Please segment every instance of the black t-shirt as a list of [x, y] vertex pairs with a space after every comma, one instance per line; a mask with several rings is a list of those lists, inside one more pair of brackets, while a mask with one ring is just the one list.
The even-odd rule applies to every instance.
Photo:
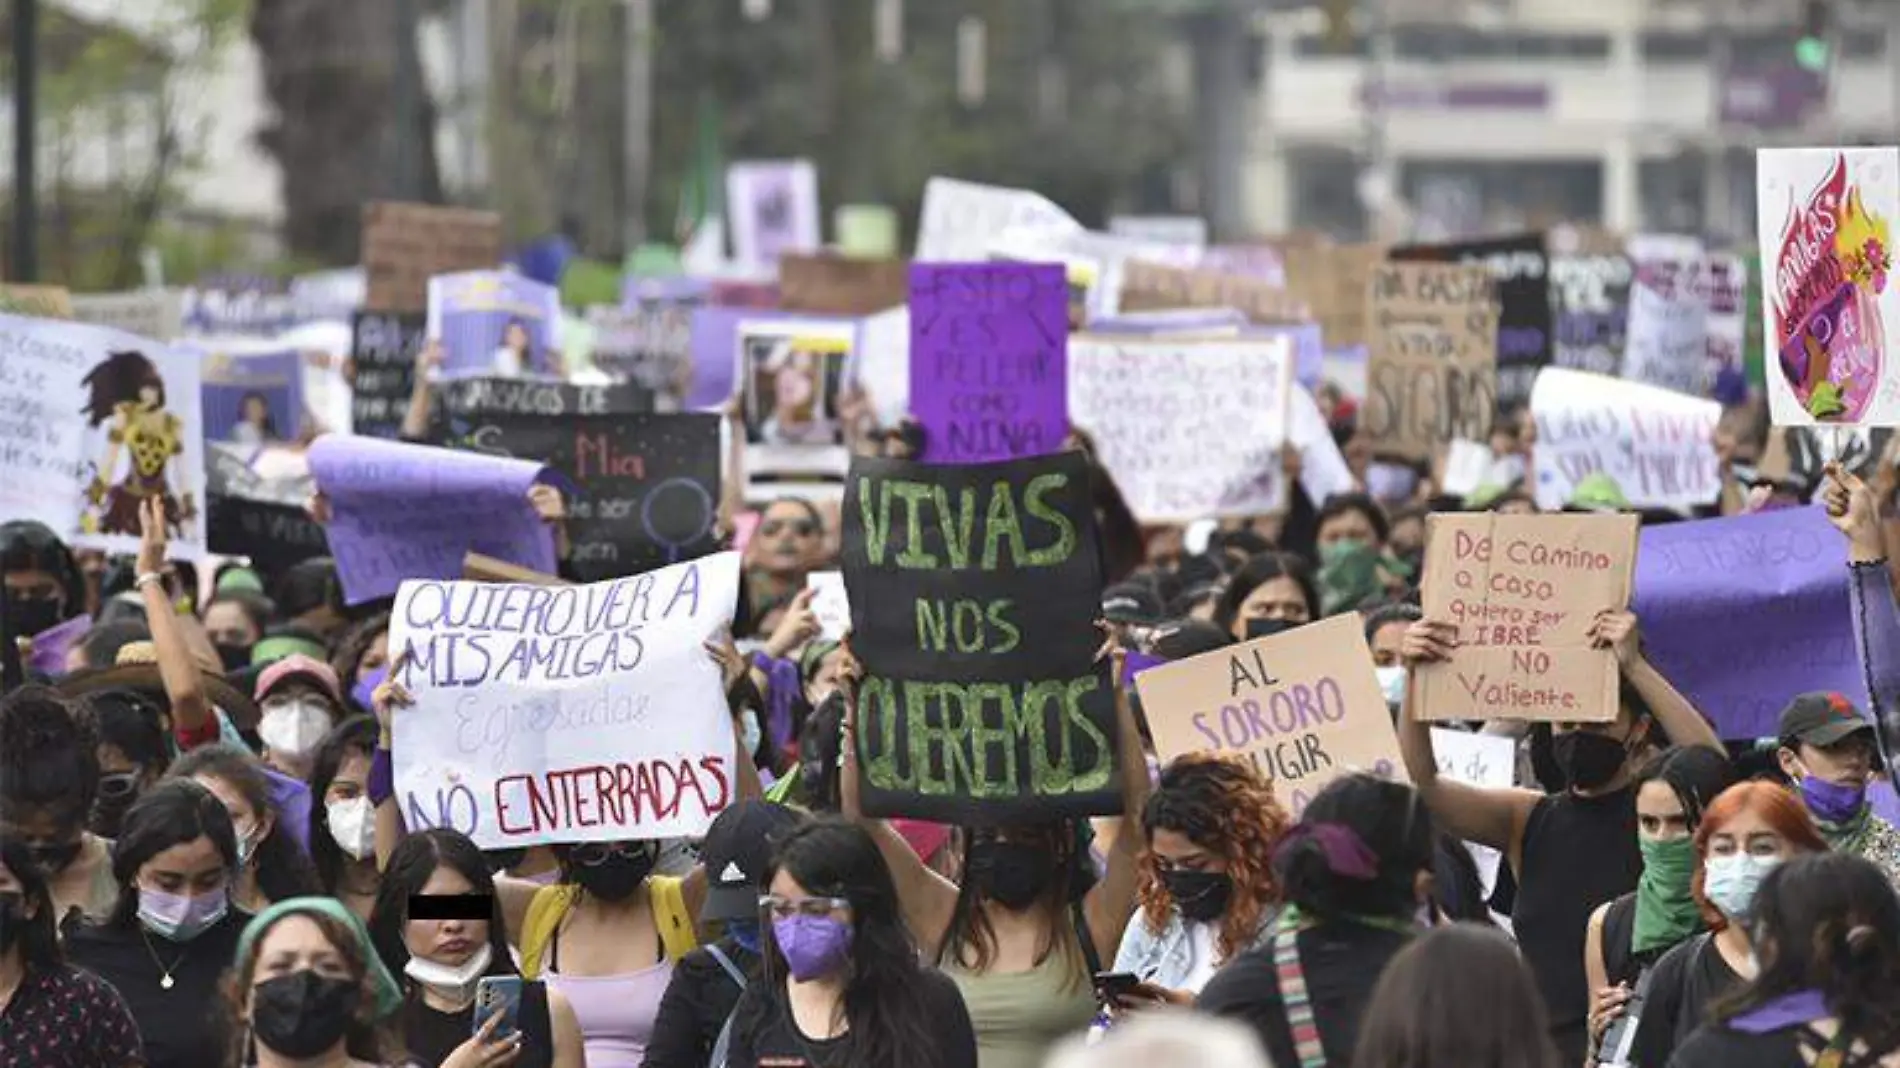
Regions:
[[[429, 1007], [418, 994], [412, 993], [403, 1004], [403, 1036], [409, 1063], [420, 1068], [437, 1068], [458, 1048], [470, 1040], [475, 1030], [473, 1004], [457, 1012], [445, 1013]], [[523, 1040], [521, 1052], [511, 1068], [548, 1068], [553, 1062], [552, 1031], [546, 987], [542, 982], [523, 982], [518, 1021]]]
[[1648, 995], [1631, 1049], [1631, 1061], [1642, 1068], [1665, 1068], [1672, 1053], [1707, 1022], [1708, 1006], [1741, 985], [1743, 978], [1731, 969], [1721, 955], [1711, 935], [1705, 933], [1671, 949], [1655, 965]]
[[[855, 1036], [849, 1032], [834, 1039], [819, 1040], [803, 1035], [794, 1024], [782, 988], [773, 991], [763, 982], [751, 984], [741, 999], [740, 1024], [735, 1024], [727, 1063], [730, 1068], [838, 1068], [850, 1057]], [[972, 1021], [955, 983], [935, 969], [925, 968], [919, 973], [916, 994], [923, 1000], [930, 1033], [927, 1047], [935, 1053], [937, 1068], [977, 1068], [977, 1048]], [[892, 1067], [923, 1064], [921, 1050], [904, 1052]]]
[[[1666, 1068], [1809, 1068], [1830, 1043], [1809, 1025], [1801, 1024], [1759, 1034], [1746, 1033], [1723, 1026], [1710, 1025], [1699, 1030], [1668, 1060]], [[1895, 1050], [1894, 1042], [1899, 1036], [1893, 1036], [1871, 1048], [1862, 1045], [1858, 1054], [1850, 1054], [1843, 1063], [1846, 1068], [1876, 1068], [1882, 1056]]]
[[[738, 1004], [743, 990], [704, 946], [690, 952], [679, 961], [660, 1004], [642, 1068], [706, 1068], [719, 1035]], [[748, 980], [756, 976], [757, 955], [741, 947], [734, 939], [726, 938], [716, 944]]]
[[[1407, 933], [1347, 922], [1323, 924], [1299, 932], [1297, 943], [1311, 1006], [1329, 1067], [1342, 1068], [1350, 1064], [1363, 1013], [1384, 966], [1410, 941]], [[1220, 970], [1203, 990], [1196, 1004], [1200, 1011], [1235, 1019], [1252, 1027], [1262, 1041], [1274, 1064], [1291, 1065], [1299, 1063], [1280, 994], [1272, 943], [1241, 954]]]
[[1525, 959], [1533, 971], [1551, 1017], [1551, 1031], [1563, 1064], [1581, 1064], [1587, 1043], [1588, 990], [1582, 959], [1588, 923], [1595, 909], [1636, 888], [1641, 871], [1633, 787], [1600, 797], [1584, 798], [1568, 793], [1541, 798], [1529, 818], [1524, 833], [1513, 924]]
[[[65, 949], [69, 962], [102, 977], [114, 987], [127, 1004], [138, 1027], [149, 1068], [203, 1068], [224, 1063], [229, 1035], [221, 1018], [222, 995], [218, 985], [223, 974], [234, 962], [238, 939], [251, 916], [234, 908], [218, 923], [188, 942], [176, 943], [146, 931], [136, 920], [127, 926], [77, 924], [66, 929]], [[161, 985], [168, 971], [173, 982], [169, 990]]]

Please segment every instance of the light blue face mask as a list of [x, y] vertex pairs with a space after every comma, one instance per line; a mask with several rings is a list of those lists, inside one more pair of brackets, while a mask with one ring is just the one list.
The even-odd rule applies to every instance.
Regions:
[[1407, 676], [1407, 669], [1401, 665], [1374, 668], [1387, 705], [1391, 709], [1398, 709], [1404, 701]]
[[1756, 856], [1747, 854], [1707, 857], [1705, 864], [1704, 894], [1730, 921], [1740, 924], [1750, 920], [1757, 893], [1764, 878], [1783, 861], [1779, 856]]

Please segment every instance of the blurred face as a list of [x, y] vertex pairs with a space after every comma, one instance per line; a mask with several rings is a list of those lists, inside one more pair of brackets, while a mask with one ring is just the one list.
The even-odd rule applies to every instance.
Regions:
[[63, 588], [54, 573], [37, 569], [11, 571], [5, 572], [4, 581], [9, 599], [36, 601], [41, 600], [59, 600], [63, 595]]
[[1356, 431], [1348, 440], [1342, 452], [1351, 474], [1362, 483], [1373, 457], [1373, 446], [1369, 435], [1363, 431]]
[[1379, 667], [1401, 666], [1400, 652], [1404, 636], [1410, 624], [1402, 620], [1383, 625], [1373, 632], [1370, 643], [1375, 665]]
[[1603, 735], [1624, 742], [1629, 741], [1634, 731], [1636, 717], [1628, 705], [1620, 704], [1617, 718], [1608, 722], [1580, 722], [1558, 721], [1552, 724], [1553, 734], [1560, 734], [1578, 731]]
[[1517, 453], [1520, 447], [1520, 442], [1514, 428], [1501, 428], [1490, 435], [1490, 447], [1493, 454], [1500, 458]]
[[270, 413], [267, 403], [260, 397], [253, 396], [245, 398], [243, 405], [243, 416], [244, 420], [255, 425], [261, 425], [268, 420]]
[[1644, 783], [1638, 792], [1636, 800], [1639, 833], [1642, 838], [1653, 840], [1675, 840], [1689, 837], [1693, 830], [1689, 823], [1686, 811], [1674, 790], [1659, 779]]
[[258, 813], [239, 790], [221, 778], [201, 774], [193, 779], [215, 795], [228, 811], [241, 851], [255, 861], [255, 847], [267, 837], [274, 825], [274, 813]]
[[135, 880], [138, 888], [176, 896], [195, 897], [216, 892], [227, 886], [228, 877], [223, 858], [209, 837], [201, 837], [173, 846], [155, 855], [139, 868]]
[[140, 386], [139, 395], [140, 401], [148, 408], [154, 408], [160, 403], [161, 391], [156, 385], [150, 383]]
[[808, 703], [815, 708], [837, 688], [841, 666], [843, 662], [843, 649], [836, 649], [822, 657], [812, 678], [806, 685], [806, 695]]
[[240, 606], [231, 602], [219, 602], [207, 607], [203, 622], [209, 640], [215, 645], [248, 646], [255, 645], [261, 635], [251, 618]]
[[1775, 857], [1785, 860], [1796, 855], [1800, 851], [1770, 825], [1760, 814], [1751, 809], [1745, 809], [1724, 823], [1709, 836], [1706, 854], [1710, 857], [1722, 857], [1744, 854], [1759, 857]]
[[1351, 543], [1379, 547], [1380, 543], [1370, 519], [1361, 511], [1352, 509], [1331, 517], [1321, 524], [1317, 536], [1317, 544], [1322, 548], [1341, 543]]
[[[404, 929], [404, 942], [411, 955], [451, 967], [465, 964], [489, 940], [489, 925], [486, 921], [450, 920], [408, 920]], [[420, 891], [424, 895], [463, 895], [476, 893], [474, 885], [461, 874], [447, 865], [437, 867]]]
[[1242, 602], [1233, 626], [1234, 637], [1242, 640], [1246, 639], [1248, 621], [1258, 619], [1274, 619], [1298, 625], [1311, 622], [1311, 612], [1303, 591], [1298, 582], [1284, 575], [1266, 581], [1250, 592]]
[[[1875, 755], [1875, 745], [1871, 731], [1859, 731], [1832, 745], [1824, 747], [1801, 743], [1796, 754], [1785, 748], [1779, 751], [1784, 773], [1797, 780], [1807, 774], [1837, 785], [1859, 788], [1865, 787], [1872, 775]], [[1790, 760], [1791, 754], [1799, 760]]]
[[14, 805], [0, 821], [0, 827], [9, 837], [22, 842], [35, 862], [47, 877], [55, 877], [69, 866], [83, 848], [85, 829], [83, 820], [70, 820], [62, 813], [49, 807]]
[[1422, 551], [1424, 546], [1425, 526], [1423, 518], [1418, 516], [1409, 516], [1392, 524], [1386, 547], [1397, 556], [1405, 556]]
[[530, 342], [529, 334], [521, 323], [509, 323], [505, 331], [504, 346], [517, 351], [525, 351]]
[[367, 646], [358, 667], [356, 682], [360, 682], [367, 676], [376, 670], [388, 666], [388, 633], [383, 632], [372, 639]]
[[1496, 507], [1495, 512], [1502, 515], [1534, 515], [1539, 513], [1535, 503], [1529, 500], [1520, 498], [1514, 498]]
[[1196, 844], [1180, 832], [1165, 828], [1157, 828], [1150, 841], [1150, 851], [1162, 872], [1177, 871], [1224, 873], [1228, 867], [1225, 858]]
[[781, 501], [770, 506], [764, 514], [756, 536], [761, 550], [761, 564], [769, 570], [784, 572], [807, 570], [815, 566], [822, 547], [822, 534], [816, 521], [803, 506]]

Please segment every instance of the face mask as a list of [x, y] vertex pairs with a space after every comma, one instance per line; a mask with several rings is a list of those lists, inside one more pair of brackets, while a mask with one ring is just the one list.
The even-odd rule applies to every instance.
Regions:
[[25, 928], [26, 920], [23, 901], [21, 895], [14, 893], [0, 894], [0, 956], [7, 954], [18, 941]]
[[385, 665], [374, 669], [364, 674], [351, 690], [351, 696], [359, 707], [367, 711], [373, 709], [373, 697], [375, 689], [387, 679], [389, 668]]
[[762, 730], [756, 713], [749, 708], [742, 713], [741, 721], [742, 733], [742, 741], [745, 748], [745, 754], [749, 756], [758, 752], [763, 739]]
[[1043, 896], [1054, 880], [1055, 857], [1046, 846], [1028, 843], [999, 841], [983, 841], [972, 845], [966, 864], [969, 876], [982, 894], [1011, 911], [1024, 911]]
[[1611, 780], [1624, 765], [1627, 756], [1624, 743], [1616, 739], [1584, 730], [1574, 730], [1552, 738], [1552, 754], [1571, 786], [1587, 790], [1599, 788]]
[[271, 706], [264, 711], [258, 727], [258, 735], [272, 752], [294, 759], [305, 757], [314, 751], [331, 728], [332, 720], [328, 706], [313, 700], [301, 700]]
[[585, 892], [607, 902], [619, 902], [630, 898], [651, 873], [656, 863], [652, 848], [642, 847], [631, 853], [610, 853], [604, 862], [596, 866], [575, 865], [573, 878]]
[[222, 665], [227, 673], [238, 671], [250, 665], [253, 647], [247, 644], [225, 643], [217, 643], [215, 647]]
[[149, 931], [174, 942], [189, 942], [222, 920], [228, 911], [228, 894], [225, 887], [195, 896], [179, 896], [140, 887], [138, 891], [139, 899], [138, 918]]
[[1296, 628], [1298, 624], [1282, 619], [1259, 618], [1248, 620], [1246, 630], [1248, 640], [1274, 636]]
[[322, 977], [313, 970], [306, 969], [261, 982], [252, 990], [251, 1027], [258, 1044], [288, 1058], [308, 1060], [328, 1051], [344, 1040], [361, 996], [359, 985], [354, 980]]
[[1781, 858], [1774, 856], [1759, 857], [1746, 854], [1736, 854], [1728, 856], [1709, 857], [1705, 862], [1704, 894], [1733, 923], [1744, 924], [1752, 917], [1753, 906], [1761, 883], [1768, 873], [1781, 863]]
[[1233, 883], [1231, 876], [1223, 872], [1204, 872], [1173, 870], [1162, 874], [1161, 879], [1176, 907], [1185, 920], [1198, 923], [1211, 923], [1223, 915], [1232, 895]]
[[375, 840], [374, 814], [367, 797], [359, 797], [330, 802], [325, 807], [326, 822], [332, 839], [343, 852], [354, 860], [362, 861], [374, 856]]
[[726, 932], [738, 945], [750, 952], [757, 953], [759, 949], [761, 930], [759, 922], [755, 920], [734, 920], [727, 923]]
[[60, 622], [64, 614], [64, 603], [58, 598], [24, 598], [10, 595], [7, 603], [8, 617], [11, 632], [16, 638], [35, 636]]
[[1397, 666], [1377, 667], [1375, 671], [1382, 693], [1389, 708], [1396, 709], [1402, 705], [1406, 687], [1407, 671], [1403, 666]]
[[45, 878], [52, 879], [73, 863], [83, 848], [83, 838], [64, 842], [29, 846], [26, 851], [28, 857]]
[[1323, 614], [1330, 614], [1358, 604], [1381, 590], [1381, 584], [1377, 573], [1380, 555], [1367, 544], [1354, 539], [1332, 542], [1320, 548], [1321, 568], [1315, 577], [1320, 589]]
[[118, 838], [123, 817], [139, 796], [139, 772], [101, 775], [100, 788], [89, 821], [90, 831], [103, 838], [113, 839]]
[[485, 941], [470, 958], [460, 966], [448, 966], [413, 955], [405, 966], [405, 974], [420, 984], [431, 988], [453, 1000], [462, 1000], [472, 995], [478, 982], [486, 973], [492, 961], [492, 947]]
[[1847, 822], [1858, 816], [1865, 805], [1865, 787], [1836, 784], [1808, 773], [1801, 777], [1800, 790], [1807, 807], [1818, 821], [1837, 824]]
[[853, 938], [853, 930], [846, 922], [830, 916], [810, 916], [798, 914], [787, 917], [774, 917], [772, 921], [775, 940], [794, 979], [800, 982], [806, 982], [832, 974], [839, 970], [848, 960]]

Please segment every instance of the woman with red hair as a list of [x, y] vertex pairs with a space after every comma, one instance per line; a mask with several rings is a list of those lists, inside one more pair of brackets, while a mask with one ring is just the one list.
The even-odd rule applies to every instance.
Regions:
[[1232, 755], [1194, 753], [1178, 757], [1165, 768], [1141, 815], [1147, 844], [1139, 860], [1138, 908], [1123, 936], [1113, 971], [1137, 975], [1143, 983], [1117, 1007], [1159, 1002], [1189, 1006], [1220, 965], [1264, 940], [1280, 893], [1272, 868], [1273, 852], [1291, 822], [1270, 788], [1250, 763]]
[[1706, 809], [1694, 837], [1697, 865], [1691, 888], [1710, 930], [1672, 949], [1655, 966], [1629, 1061], [1640, 1068], [1664, 1068], [1673, 1050], [1706, 1022], [1706, 1007], [1755, 976], [1754, 956], [1749, 934], [1756, 892], [1767, 873], [1791, 857], [1828, 852], [1828, 845], [1799, 798], [1780, 784], [1753, 780], [1724, 790]]

